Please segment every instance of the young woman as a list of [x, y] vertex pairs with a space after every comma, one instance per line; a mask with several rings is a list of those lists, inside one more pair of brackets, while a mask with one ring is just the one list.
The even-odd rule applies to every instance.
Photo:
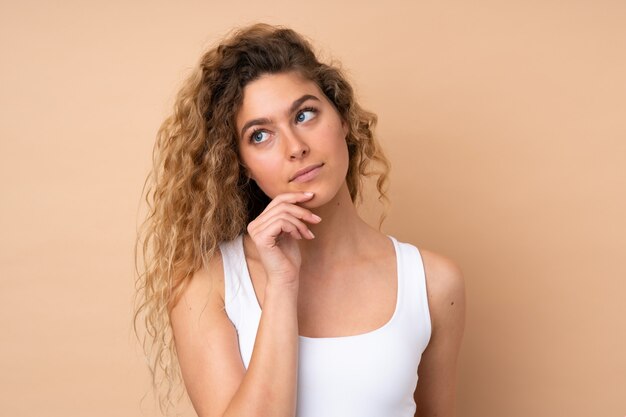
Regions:
[[238, 416], [307, 417], [373, 417], [454, 416], [455, 410], [456, 363], [464, 326], [464, 288], [460, 270], [447, 258], [390, 237], [369, 226], [358, 216], [355, 205], [361, 197], [361, 178], [376, 174], [379, 194], [383, 199], [389, 165], [373, 135], [376, 117], [360, 108], [347, 81], [337, 68], [319, 62], [307, 41], [292, 30], [259, 24], [237, 31], [203, 56], [198, 67], [179, 92], [174, 111], [159, 130], [148, 200], [151, 208], [141, 239], [145, 270], [138, 277], [140, 301], [136, 318], [143, 317], [149, 337], [148, 355], [153, 358], [152, 369], [171, 387], [180, 371], [193, 406], [200, 417]]

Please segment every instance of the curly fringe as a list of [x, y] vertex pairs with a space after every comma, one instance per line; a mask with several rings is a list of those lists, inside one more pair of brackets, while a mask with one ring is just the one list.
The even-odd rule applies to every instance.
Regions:
[[184, 83], [177, 95], [172, 113], [162, 124], [157, 134], [152, 157], [152, 169], [147, 177], [142, 192], [149, 212], [138, 230], [135, 248], [136, 287], [134, 329], [145, 353], [152, 378], [152, 383], [162, 414], [169, 415], [184, 393], [170, 319], [170, 313], [195, 272], [206, 266], [221, 242], [231, 240], [245, 231], [247, 224], [260, 213], [269, 200], [244, 174], [238, 155], [234, 118], [241, 101], [245, 85], [263, 74], [296, 70], [317, 83], [350, 126], [347, 141], [349, 153], [349, 166], [346, 179], [352, 200], [357, 205], [362, 202], [363, 178], [377, 176], [376, 185], [384, 210], [379, 220], [379, 229], [384, 221], [389, 203], [387, 192], [390, 165], [373, 133], [377, 120], [376, 115], [361, 108], [356, 101], [352, 89], [340, 69], [318, 62], [309, 43], [291, 29], [258, 24], [234, 32], [219, 45], [204, 54], [197, 67]]

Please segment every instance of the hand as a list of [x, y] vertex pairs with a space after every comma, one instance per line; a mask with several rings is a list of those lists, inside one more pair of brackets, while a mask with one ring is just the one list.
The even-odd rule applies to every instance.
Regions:
[[313, 193], [302, 193], [281, 194], [275, 197], [260, 215], [248, 225], [247, 230], [251, 238], [255, 244], [268, 278], [267, 284], [271, 282], [281, 285], [297, 286], [301, 260], [300, 252], [297, 240], [304, 239], [314, 239], [314, 235], [304, 222], [317, 224], [322, 220], [309, 210], [296, 204], [308, 201], [313, 197]]

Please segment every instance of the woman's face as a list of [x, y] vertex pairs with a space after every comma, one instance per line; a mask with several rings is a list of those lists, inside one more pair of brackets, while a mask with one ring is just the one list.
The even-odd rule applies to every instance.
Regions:
[[315, 83], [294, 72], [267, 74], [248, 84], [244, 89], [242, 105], [236, 117], [240, 156], [250, 178], [254, 180], [264, 193], [273, 199], [276, 195], [288, 192], [310, 191], [316, 193], [309, 205], [321, 206], [331, 200], [345, 182], [349, 160], [346, 138], [348, 127], [332, 104]]

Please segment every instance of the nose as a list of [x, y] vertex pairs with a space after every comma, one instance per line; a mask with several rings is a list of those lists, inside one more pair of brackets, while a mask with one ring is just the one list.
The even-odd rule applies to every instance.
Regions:
[[308, 154], [310, 150], [308, 144], [295, 132], [291, 130], [287, 130], [283, 135], [287, 155], [290, 160], [294, 160], [299, 159], [303, 157]]

